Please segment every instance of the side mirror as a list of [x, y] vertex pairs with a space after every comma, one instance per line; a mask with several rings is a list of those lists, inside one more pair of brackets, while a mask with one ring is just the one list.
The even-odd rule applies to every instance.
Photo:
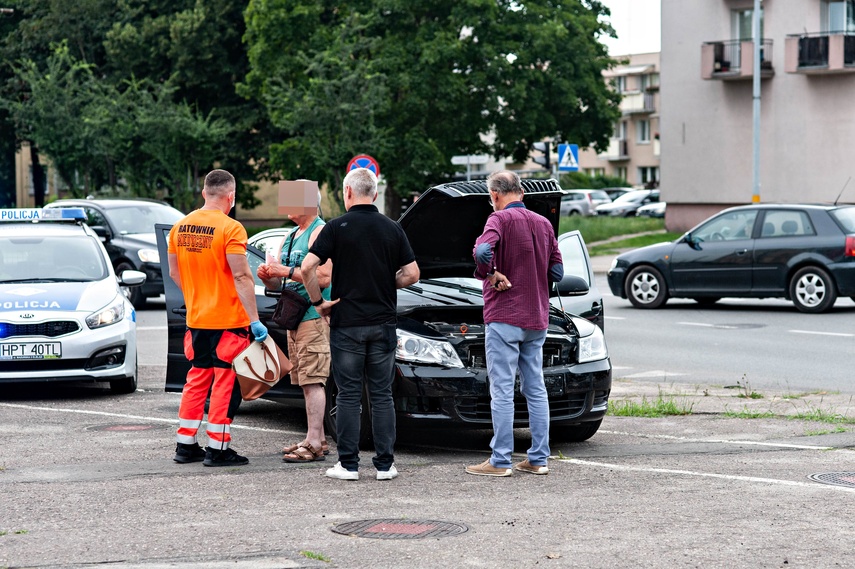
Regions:
[[583, 295], [589, 292], [589, 287], [586, 281], [580, 277], [572, 275], [566, 275], [556, 285], [557, 292], [561, 295], [570, 296], [576, 296]]
[[142, 285], [146, 280], [146, 274], [142, 272], [134, 270], [126, 270], [117, 276], [118, 281], [121, 286], [133, 287]]
[[91, 226], [91, 228], [100, 239], [105, 242], [112, 240], [112, 235], [110, 231], [106, 226], [102, 226], [98, 225], [99, 226]]
[[690, 231], [683, 236], [682, 241], [688, 244], [692, 248], [696, 250], [700, 250], [700, 242], [692, 236]]

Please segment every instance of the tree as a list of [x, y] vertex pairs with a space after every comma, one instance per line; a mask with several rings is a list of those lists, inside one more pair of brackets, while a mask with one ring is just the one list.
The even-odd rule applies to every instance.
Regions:
[[[402, 0], [362, 0], [343, 2], [300, 0], [248, 0], [246, 41], [251, 69], [239, 91], [263, 102], [287, 137], [280, 147], [292, 158], [277, 161], [284, 177], [303, 176], [305, 172], [327, 171], [324, 179], [333, 184], [347, 162], [340, 157], [341, 151], [370, 153], [378, 159], [391, 188], [402, 196], [452, 176], [451, 155], [484, 152], [524, 161], [533, 143], [547, 137], [605, 149], [618, 111], [619, 96], [607, 88], [601, 72], [614, 64], [597, 38], [612, 31], [600, 18], [609, 12], [599, 1], [436, 0], [427, 4]], [[329, 137], [338, 144], [318, 144]]]

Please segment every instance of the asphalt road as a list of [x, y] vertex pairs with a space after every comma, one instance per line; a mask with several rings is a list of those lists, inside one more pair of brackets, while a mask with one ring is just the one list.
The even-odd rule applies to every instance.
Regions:
[[[387, 482], [376, 481], [366, 452], [359, 482], [328, 480], [321, 473], [335, 461], [335, 448], [327, 462], [288, 466], [279, 460], [281, 444], [297, 440], [306, 429], [302, 411], [259, 400], [244, 405], [234, 428], [235, 447], [252, 460], [247, 467], [214, 469], [171, 462], [179, 395], [163, 393], [165, 333], [161, 308], [140, 311], [140, 391], [115, 397], [103, 386], [2, 387], [0, 399], [0, 567], [278, 568], [292, 567], [852, 567], [851, 545], [855, 536], [848, 518], [855, 507], [855, 484], [828, 485], [808, 477], [833, 472], [855, 474], [855, 436], [851, 425], [818, 420], [839, 415], [855, 416], [849, 393], [799, 393], [762, 388], [762, 399], [743, 399], [739, 390], [724, 388], [734, 377], [699, 374], [704, 365], [683, 362], [668, 369], [687, 373], [686, 382], [631, 375], [658, 370], [625, 345], [637, 342], [653, 353], [671, 351], [677, 339], [702, 338], [707, 351], [720, 344], [708, 338], [733, 331], [690, 326], [669, 340], [652, 331], [699, 317], [693, 309], [670, 308], [647, 325], [649, 335], [636, 337], [629, 321], [652, 313], [617, 307], [607, 299], [607, 320], [606, 333], [617, 367], [612, 402], [667, 399], [692, 414], [655, 419], [609, 416], [598, 434], [583, 444], [554, 444], [548, 477], [517, 473], [511, 478], [484, 478], [464, 474], [463, 467], [486, 459], [490, 433], [429, 430], [399, 434], [396, 461], [401, 477]], [[462, 525], [468, 531], [452, 537], [413, 539], [373, 539], [331, 532], [339, 524], [362, 520], [390, 520], [411, 530], [434, 520]], [[772, 310], [763, 312], [767, 332], [788, 314]], [[519, 430], [516, 450], [521, 459], [529, 442], [527, 430]], [[742, 351], [759, 356], [749, 337], [741, 339]], [[835, 367], [839, 362], [818, 360], [816, 370]], [[737, 322], [742, 312], [727, 310], [727, 322]], [[804, 351], [794, 345], [779, 353], [791, 356]], [[724, 366], [733, 356], [727, 352], [716, 359]], [[769, 412], [775, 416], [755, 419], [740, 418]]]

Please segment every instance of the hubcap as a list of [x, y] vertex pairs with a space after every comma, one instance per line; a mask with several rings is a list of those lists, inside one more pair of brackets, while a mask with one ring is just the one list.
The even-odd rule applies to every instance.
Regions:
[[655, 300], [658, 296], [660, 292], [660, 283], [651, 273], [639, 273], [633, 280], [631, 284], [632, 295], [640, 302], [646, 304]]
[[818, 276], [814, 274], [807, 274], [800, 278], [796, 287], [796, 293], [800, 301], [807, 306], [815, 306], [822, 302], [826, 295], [826, 289], [824, 281]]

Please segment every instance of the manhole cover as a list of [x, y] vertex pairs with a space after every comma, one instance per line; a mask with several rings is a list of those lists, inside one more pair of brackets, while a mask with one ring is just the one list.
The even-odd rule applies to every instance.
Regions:
[[374, 519], [348, 522], [334, 526], [331, 530], [340, 534], [361, 537], [383, 539], [411, 539], [447, 537], [465, 533], [469, 528], [465, 525], [457, 523], [429, 520]]
[[819, 473], [808, 476], [809, 479], [820, 483], [846, 487], [855, 488], [855, 472], [830, 472], [826, 473]]
[[141, 431], [155, 429], [156, 425], [138, 424], [114, 424], [112, 425], [99, 425], [87, 427], [87, 430], [100, 431], [122, 432], [127, 431]]

